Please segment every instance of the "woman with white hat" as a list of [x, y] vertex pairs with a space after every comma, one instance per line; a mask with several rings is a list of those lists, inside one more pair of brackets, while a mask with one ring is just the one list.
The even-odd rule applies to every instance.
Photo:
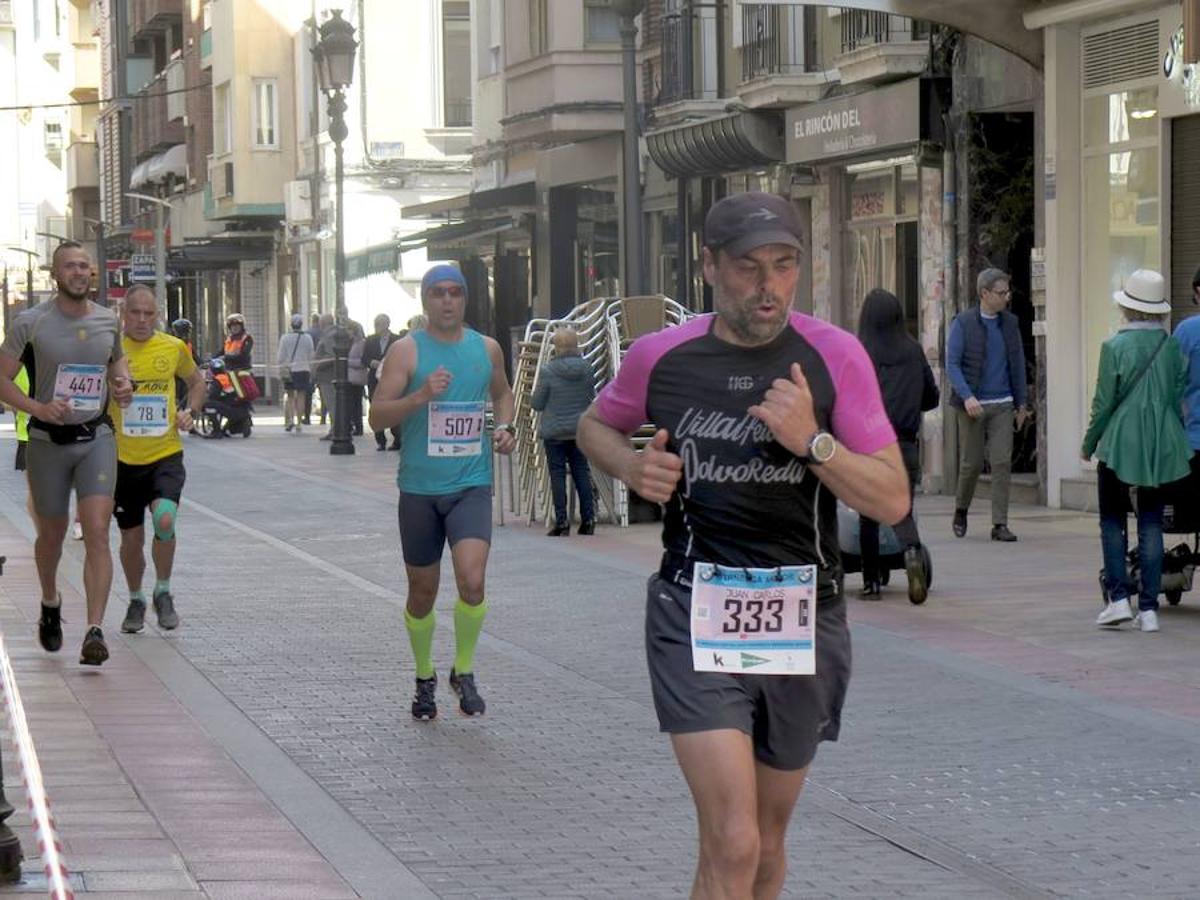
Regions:
[[[1167, 331], [1171, 309], [1161, 273], [1140, 269], [1129, 276], [1124, 288], [1113, 295], [1126, 320], [1120, 330], [1102, 345], [1091, 419], [1081, 448], [1084, 461], [1097, 456], [1099, 504], [1105, 584], [1110, 600], [1097, 619], [1097, 625], [1110, 628], [1131, 620], [1142, 633], [1159, 631], [1157, 614], [1163, 555], [1163, 499], [1159, 488], [1189, 474], [1190, 447], [1181, 419], [1182, 400], [1187, 381], [1187, 362], [1176, 340]], [[1131, 583], [1126, 563], [1127, 543], [1127, 517], [1131, 487], [1136, 489], [1140, 591], [1136, 616], [1130, 606], [1130, 597], [1139, 586]]]

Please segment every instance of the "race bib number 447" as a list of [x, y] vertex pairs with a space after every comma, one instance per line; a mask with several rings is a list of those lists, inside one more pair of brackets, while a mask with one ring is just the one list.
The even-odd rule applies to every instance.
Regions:
[[454, 457], [477, 456], [482, 452], [484, 428], [484, 401], [434, 401], [428, 405], [428, 443], [427, 452], [430, 457]]
[[697, 562], [693, 571], [691, 606], [691, 638], [694, 670], [769, 675], [792, 675], [815, 674], [816, 568], [812, 566], [791, 566], [767, 569], [726, 567]]
[[53, 398], [67, 400], [72, 410], [96, 412], [100, 410], [105, 385], [106, 369], [105, 365], [60, 364], [57, 370]]

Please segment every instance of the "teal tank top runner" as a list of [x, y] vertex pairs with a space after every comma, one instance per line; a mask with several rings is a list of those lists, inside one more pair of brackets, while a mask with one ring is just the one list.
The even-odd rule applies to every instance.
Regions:
[[410, 333], [417, 346], [416, 369], [405, 391], [405, 397], [421, 389], [429, 376], [441, 365], [451, 373], [450, 385], [442, 396], [410, 415], [402, 424], [402, 449], [397, 480], [401, 492], [423, 495], [440, 495], [492, 484], [492, 451], [484, 426], [484, 416], [493, 370], [483, 337], [472, 329], [464, 328], [462, 340], [455, 343], [440, 343], [423, 330]]

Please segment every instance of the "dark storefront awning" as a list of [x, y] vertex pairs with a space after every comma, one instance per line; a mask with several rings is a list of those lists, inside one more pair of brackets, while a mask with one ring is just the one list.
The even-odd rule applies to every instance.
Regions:
[[270, 261], [275, 251], [273, 234], [258, 235], [242, 235], [226, 237], [217, 236], [201, 241], [189, 241], [183, 245], [170, 248], [168, 256], [168, 268], [178, 272], [207, 271], [236, 268], [240, 262], [250, 260]]
[[466, 217], [473, 213], [493, 212], [500, 209], [519, 207], [532, 208], [536, 202], [536, 187], [532, 181], [502, 187], [476, 191], [450, 198], [407, 206], [402, 209], [401, 215], [408, 219], [432, 218], [441, 216], [456, 217]]
[[665, 173], [672, 177], [689, 177], [716, 174], [763, 166], [782, 161], [785, 156], [781, 117], [765, 113], [742, 112], [678, 126], [647, 134], [647, 143], [650, 156]]

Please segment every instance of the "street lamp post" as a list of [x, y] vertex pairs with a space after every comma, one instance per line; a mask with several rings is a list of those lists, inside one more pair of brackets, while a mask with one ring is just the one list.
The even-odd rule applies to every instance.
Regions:
[[170, 211], [171, 205], [168, 201], [146, 194], [134, 192], [125, 192], [125, 196], [131, 198], [155, 204], [156, 208], [155, 243], [155, 289], [156, 297], [162, 309], [166, 309], [166, 287], [165, 283], [166, 269], [166, 249], [165, 240], [166, 218]]
[[5, 249], [25, 254], [27, 259], [26, 270], [26, 302], [27, 308], [31, 308], [35, 305], [34, 301], [33, 284], [33, 260], [39, 257], [39, 253], [18, 246], [12, 245]]
[[623, 168], [624, 200], [623, 205], [625, 249], [625, 295], [637, 296], [645, 294], [642, 237], [642, 204], [639, 167], [639, 134], [637, 109], [636, 41], [637, 29], [635, 19], [644, 10], [645, 0], [617, 0], [613, 4], [620, 17], [620, 31], [622, 50], [624, 127], [623, 142]]
[[344, 240], [344, 176], [343, 143], [348, 136], [345, 114], [347, 109], [344, 91], [353, 81], [354, 58], [357, 47], [354, 27], [342, 17], [341, 9], [334, 9], [327, 20], [318, 28], [320, 36], [313, 50], [321, 88], [326, 97], [329, 120], [328, 134], [334, 143], [335, 159], [335, 292], [334, 377], [335, 399], [330, 455], [354, 455], [355, 447], [350, 433], [351, 395], [352, 387], [348, 375], [348, 356], [353, 337], [348, 327], [344, 293], [346, 270]]

